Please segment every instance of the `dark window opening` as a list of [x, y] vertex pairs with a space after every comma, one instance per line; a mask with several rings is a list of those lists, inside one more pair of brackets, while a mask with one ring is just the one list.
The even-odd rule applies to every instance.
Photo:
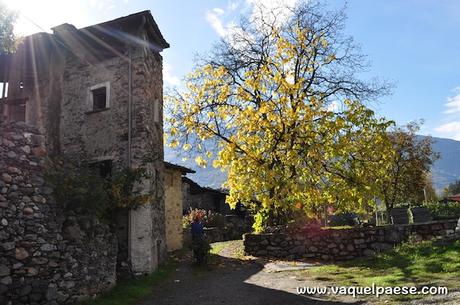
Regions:
[[99, 110], [107, 108], [107, 88], [105, 87], [101, 87], [96, 89], [91, 90], [93, 101], [93, 111]]
[[112, 160], [103, 160], [105, 161], [100, 161], [91, 163], [89, 166], [92, 170], [93, 168], [98, 175], [103, 178], [107, 178], [112, 176]]

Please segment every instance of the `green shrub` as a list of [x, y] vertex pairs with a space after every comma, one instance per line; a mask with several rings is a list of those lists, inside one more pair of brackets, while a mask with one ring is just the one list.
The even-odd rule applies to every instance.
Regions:
[[183, 228], [185, 229], [189, 228], [195, 217], [199, 217], [202, 221], [204, 227], [219, 227], [221, 228], [225, 226], [225, 216], [219, 213], [211, 211], [212, 210], [207, 211], [202, 209], [190, 209], [189, 214], [183, 216], [182, 221]]
[[134, 208], [148, 202], [152, 194], [148, 193], [144, 194], [137, 193], [134, 189], [135, 185], [141, 182], [143, 178], [148, 178], [144, 169], [125, 169], [113, 170], [112, 174], [107, 177], [103, 177], [93, 168], [84, 163], [60, 157], [48, 160], [46, 164], [44, 177], [47, 184], [53, 188], [53, 194], [58, 203], [62, 205], [65, 211], [78, 213], [88, 215], [94, 215], [101, 219], [108, 214], [111, 210], [119, 208]]
[[223, 228], [225, 225], [225, 216], [219, 213], [208, 211], [205, 216], [204, 219], [204, 226], [207, 227], [218, 227]]
[[460, 218], [460, 203], [456, 202], [452, 202], [442, 203], [434, 202], [436, 203], [428, 203], [423, 206], [427, 207], [430, 211], [430, 212], [435, 220], [447, 219], [456, 218]]

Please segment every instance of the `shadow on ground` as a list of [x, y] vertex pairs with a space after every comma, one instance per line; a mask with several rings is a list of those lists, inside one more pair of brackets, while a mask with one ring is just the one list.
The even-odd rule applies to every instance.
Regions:
[[[175, 272], [168, 280], [154, 288], [152, 295], [140, 304], [145, 305], [214, 305], [218, 304], [239, 305], [297, 305], [316, 304], [321, 305], [364, 304], [360, 301], [348, 302], [334, 301], [296, 294], [295, 278], [290, 280], [288, 286], [272, 274], [267, 274], [263, 269], [263, 265], [255, 261], [248, 261], [218, 256], [212, 256], [208, 267], [198, 267], [191, 265], [190, 258], [183, 261]], [[301, 282], [298, 286], [304, 286]]]

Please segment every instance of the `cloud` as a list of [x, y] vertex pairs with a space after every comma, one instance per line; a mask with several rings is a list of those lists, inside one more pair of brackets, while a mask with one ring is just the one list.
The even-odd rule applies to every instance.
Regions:
[[435, 132], [436, 131], [450, 138], [452, 138], [456, 140], [460, 140], [460, 121], [454, 121], [452, 122], [446, 123], [439, 126], [435, 128]]
[[[449, 114], [460, 112], [460, 93], [452, 97], [448, 97], [447, 99], [447, 103], [445, 105], [447, 108], [448, 109], [444, 111], [444, 113]], [[454, 90], [458, 92], [458, 87]]]
[[172, 66], [166, 63], [165, 62], [163, 69], [163, 77], [165, 82], [169, 85], [174, 86], [178, 86], [180, 83], [180, 78], [172, 74]]
[[215, 8], [212, 10], [207, 12], [206, 15], [206, 19], [217, 33], [219, 36], [224, 37], [227, 35], [227, 30], [223, 23], [222, 19], [221, 19], [225, 12], [223, 9], [219, 8]]
[[238, 13], [243, 14], [249, 11], [249, 18], [255, 22], [256, 26], [258, 25], [263, 26], [260, 22], [262, 19], [270, 23], [274, 22], [279, 25], [288, 19], [291, 15], [292, 11], [291, 9], [297, 4], [298, 0], [241, 0], [239, 1], [230, 1], [226, 8], [215, 8], [206, 12], [206, 19], [219, 36], [225, 39], [231, 39], [232, 34], [241, 31], [241, 28], [236, 24], [239, 17]]
[[251, 19], [256, 22], [262, 19], [269, 23], [275, 23], [276, 25], [280, 25], [290, 17], [292, 13], [292, 9], [297, 5], [298, 0], [246, 0], [248, 4], [252, 7]]

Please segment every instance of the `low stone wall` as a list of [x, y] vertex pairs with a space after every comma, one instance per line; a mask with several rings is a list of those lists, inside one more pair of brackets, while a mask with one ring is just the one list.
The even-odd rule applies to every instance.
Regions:
[[401, 225], [377, 227], [367, 227], [347, 229], [332, 229], [306, 228], [293, 230], [289, 233], [278, 232], [274, 233], [258, 234], [244, 234], [244, 244], [245, 252], [250, 255], [262, 257], [270, 257], [290, 259], [309, 258], [314, 258], [324, 260], [345, 260], [363, 256], [371, 256], [383, 250], [389, 249], [402, 242], [406, 241], [412, 236], [418, 240], [428, 240], [434, 237], [449, 235], [454, 234], [457, 223], [457, 219], [453, 220], [439, 221], [420, 224]]
[[54, 201], [51, 195], [53, 190], [44, 185], [43, 171], [44, 159], [46, 154], [44, 138], [34, 129], [21, 124], [0, 127], [0, 304], [11, 305], [65, 304], [72, 303], [81, 298], [96, 294], [109, 288], [115, 283], [116, 270], [117, 242], [116, 238], [109, 230], [108, 226], [90, 217], [70, 216], [64, 214], [59, 204]]
[[[240, 217], [236, 215], [225, 215], [225, 227], [208, 227], [204, 229], [206, 238], [209, 243], [219, 242], [233, 240], [241, 239], [244, 233], [248, 233], [252, 231], [253, 217], [252, 215], [248, 215], [244, 217]], [[184, 246], [188, 246], [191, 242], [191, 234], [190, 229], [185, 229], [183, 232], [184, 242]]]

